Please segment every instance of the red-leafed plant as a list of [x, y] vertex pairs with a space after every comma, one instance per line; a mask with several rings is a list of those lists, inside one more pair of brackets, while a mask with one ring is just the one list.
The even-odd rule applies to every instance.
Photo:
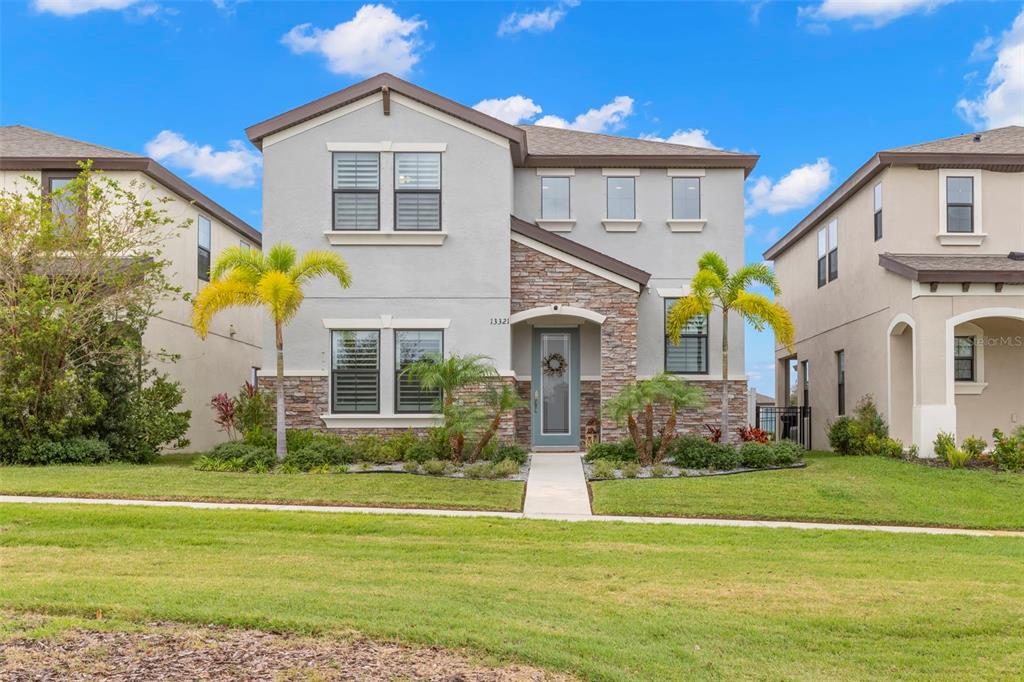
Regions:
[[231, 440], [235, 440], [236, 428], [236, 424], [237, 404], [236, 400], [225, 393], [219, 393], [212, 398], [210, 403], [215, 415], [214, 420], [228, 436]]
[[722, 429], [719, 427], [705, 422], [704, 427], [708, 432], [707, 439], [712, 442], [716, 443], [721, 442], [722, 436]]
[[756, 427], [748, 425], [738, 429], [738, 434], [743, 442], [755, 442], [765, 444], [769, 443], [769, 438], [768, 433]]

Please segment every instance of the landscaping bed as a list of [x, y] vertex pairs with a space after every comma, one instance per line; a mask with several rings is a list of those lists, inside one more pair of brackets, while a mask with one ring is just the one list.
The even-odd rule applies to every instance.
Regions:
[[95, 620], [63, 619], [42, 614], [0, 614], [0, 622], [7, 635], [0, 636], [3, 652], [0, 656], [0, 678], [14, 682], [166, 680], [225, 682], [246, 679], [286, 681], [313, 680], [320, 682], [414, 680], [481, 682], [537, 682], [543, 680], [568, 680], [572, 678], [521, 665], [498, 667], [483, 664], [464, 655], [438, 648], [415, 648], [387, 642], [375, 642], [361, 638], [313, 637], [210, 626], [193, 626], [161, 622], [136, 625]]

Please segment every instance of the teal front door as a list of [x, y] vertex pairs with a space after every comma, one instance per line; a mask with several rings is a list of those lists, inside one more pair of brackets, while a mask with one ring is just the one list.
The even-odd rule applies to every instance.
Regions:
[[532, 359], [531, 407], [533, 444], [540, 447], [578, 447], [580, 443], [580, 375], [579, 328], [535, 328], [533, 332]]

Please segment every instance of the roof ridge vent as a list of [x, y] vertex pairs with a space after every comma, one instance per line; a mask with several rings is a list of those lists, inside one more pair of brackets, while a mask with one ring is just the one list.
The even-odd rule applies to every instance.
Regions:
[[976, 133], [973, 138], [974, 143], [980, 143], [982, 140], [982, 134], [980, 133]]

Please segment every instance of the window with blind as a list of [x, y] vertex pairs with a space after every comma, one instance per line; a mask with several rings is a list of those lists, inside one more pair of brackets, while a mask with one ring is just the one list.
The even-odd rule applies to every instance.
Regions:
[[570, 177], [541, 177], [541, 219], [570, 219]]
[[[708, 374], [708, 323], [707, 316], [699, 316], [691, 319], [683, 330], [678, 344], [674, 344], [666, 332], [665, 341], [665, 372], [676, 374]], [[666, 322], [668, 312], [677, 299], [665, 299], [665, 310]]]
[[441, 397], [441, 391], [437, 389], [424, 389], [417, 378], [412, 376], [405, 371], [408, 366], [417, 361], [429, 358], [440, 359], [443, 355], [443, 332], [439, 330], [396, 330], [395, 335], [396, 398], [395, 405], [395, 413], [426, 413], [435, 412], [437, 404]]
[[395, 231], [439, 231], [441, 227], [441, 155], [437, 153], [394, 153], [395, 171]]
[[331, 332], [332, 352], [331, 389], [331, 413], [379, 413], [379, 352], [380, 332], [376, 330], [359, 331], [347, 330], [335, 330]]
[[956, 336], [954, 340], [954, 377], [955, 381], [962, 381], [971, 382], [975, 381], [975, 348], [976, 342], [974, 336]]
[[607, 219], [635, 219], [636, 215], [635, 206], [635, 177], [608, 177], [606, 182], [607, 192]]
[[672, 219], [697, 219], [701, 218], [700, 193], [700, 177], [674, 177], [672, 181]]
[[379, 230], [379, 175], [380, 157], [378, 153], [366, 152], [335, 152], [333, 156], [333, 230]]
[[211, 223], [209, 219], [203, 216], [199, 216], [197, 221], [198, 227], [198, 241], [197, 266], [199, 279], [209, 281], [210, 276], [211, 254]]

